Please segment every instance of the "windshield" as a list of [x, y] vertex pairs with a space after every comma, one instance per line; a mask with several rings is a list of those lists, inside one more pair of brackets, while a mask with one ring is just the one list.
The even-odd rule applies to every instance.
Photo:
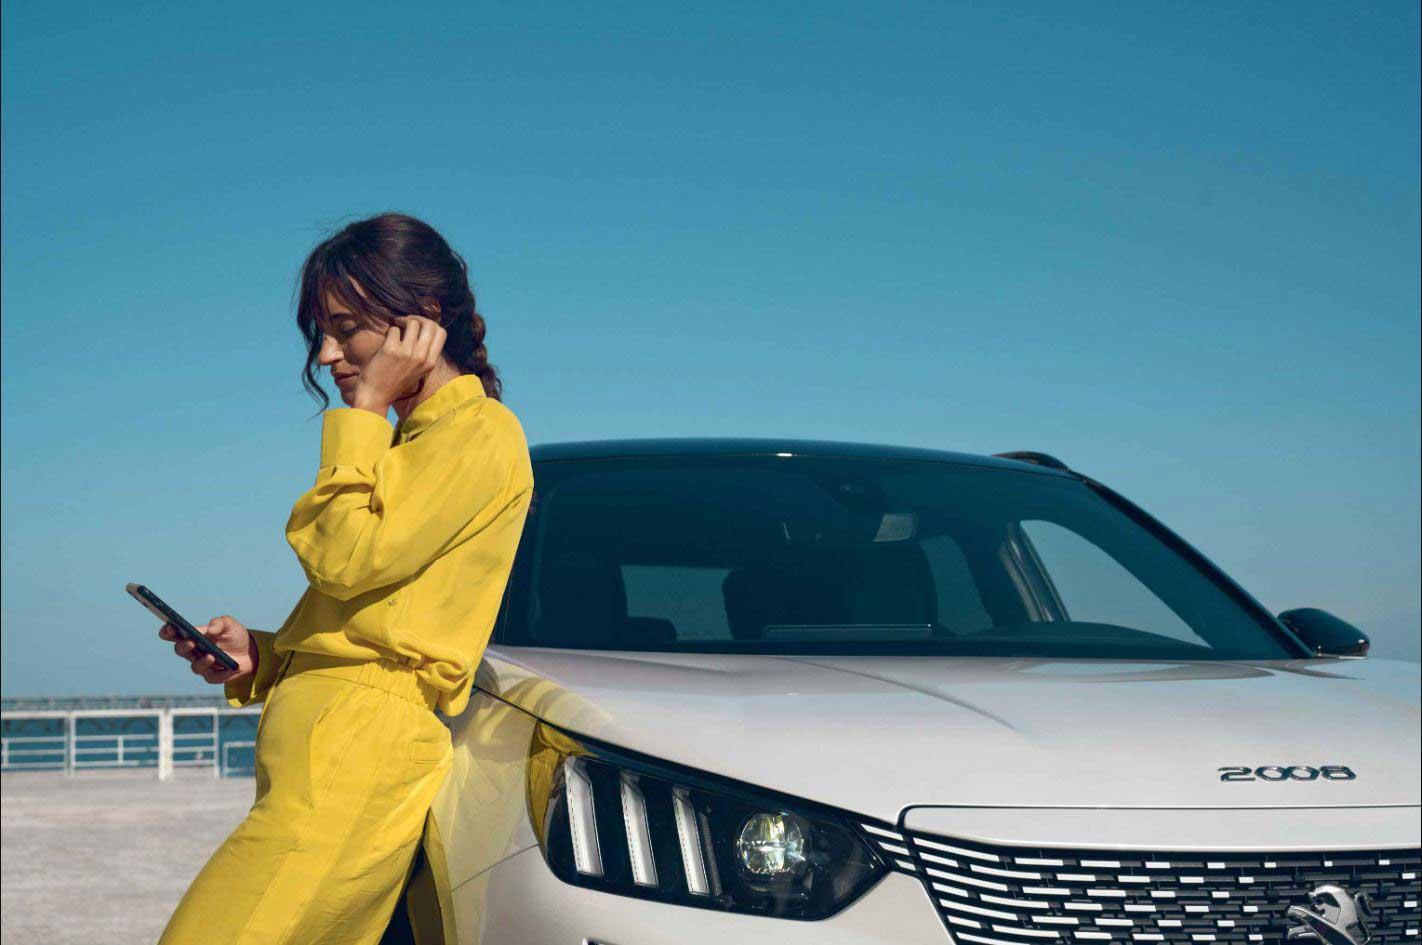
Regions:
[[931, 655], [1217, 660], [1289, 659], [1295, 655], [1265, 625], [1181, 555], [1077, 479], [1032, 471], [892, 459], [767, 456], [612, 459], [542, 463], [535, 468], [536, 488], [495, 639], [504, 644], [578, 649], [769, 654]]

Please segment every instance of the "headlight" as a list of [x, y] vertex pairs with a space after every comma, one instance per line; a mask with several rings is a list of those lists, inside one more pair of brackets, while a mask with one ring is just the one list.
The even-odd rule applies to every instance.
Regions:
[[577, 737], [539, 722], [532, 741], [528, 785], [528, 807], [544, 855], [552, 871], [564, 882], [611, 893], [684, 905], [801, 920], [821, 919], [836, 913], [864, 893], [887, 870], [846, 816], [832, 809], [653, 760]]

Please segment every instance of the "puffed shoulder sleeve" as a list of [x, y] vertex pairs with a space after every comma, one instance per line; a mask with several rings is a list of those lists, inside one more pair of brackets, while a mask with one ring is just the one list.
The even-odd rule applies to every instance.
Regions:
[[264, 699], [274, 682], [280, 667], [280, 658], [275, 652], [273, 646], [276, 634], [272, 632], [248, 628], [258, 651], [257, 670], [250, 676], [229, 682], [224, 685], [224, 694], [232, 708], [240, 708]]
[[387, 419], [359, 408], [336, 408], [324, 413], [319, 468], [314, 486], [295, 502], [285, 534], [313, 588], [341, 600], [409, 578], [463, 536], [490, 506], [516, 497], [508, 491], [519, 463], [527, 464], [527, 446], [517, 425], [490, 423], [479, 425], [458, 423], [431, 429], [403, 444], [392, 446], [393, 428]]

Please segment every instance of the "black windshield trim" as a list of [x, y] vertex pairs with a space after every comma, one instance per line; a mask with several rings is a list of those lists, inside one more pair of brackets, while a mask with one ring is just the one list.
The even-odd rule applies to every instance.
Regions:
[[684, 438], [680, 439], [632, 439], [541, 444], [530, 449], [534, 468], [547, 464], [659, 459], [688, 459], [770, 457], [786, 454], [795, 458], [824, 458], [873, 461], [891, 460], [979, 468], [1079, 479], [1076, 474], [1018, 460], [926, 448], [832, 441], [758, 439]]

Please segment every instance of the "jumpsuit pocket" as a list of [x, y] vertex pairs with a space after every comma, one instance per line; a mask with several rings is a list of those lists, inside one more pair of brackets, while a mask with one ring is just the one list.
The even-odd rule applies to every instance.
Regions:
[[431, 718], [432, 727], [439, 729], [437, 733], [422, 733], [416, 737], [405, 740], [405, 753], [408, 760], [416, 764], [431, 765], [441, 762], [451, 753], [451, 738], [449, 732], [437, 719]]
[[254, 736], [254, 742], [259, 752], [263, 741], [263, 730], [268, 727], [269, 720], [278, 702], [285, 702], [284, 696], [287, 690], [282, 687], [283, 677], [278, 677], [262, 701]]
[[366, 721], [359, 698], [365, 688], [336, 679], [310, 674], [295, 674], [280, 681], [268, 702], [256, 746], [256, 764], [266, 782], [279, 787], [283, 784], [296, 789], [307, 807], [318, 804], [339, 770], [350, 743]]

